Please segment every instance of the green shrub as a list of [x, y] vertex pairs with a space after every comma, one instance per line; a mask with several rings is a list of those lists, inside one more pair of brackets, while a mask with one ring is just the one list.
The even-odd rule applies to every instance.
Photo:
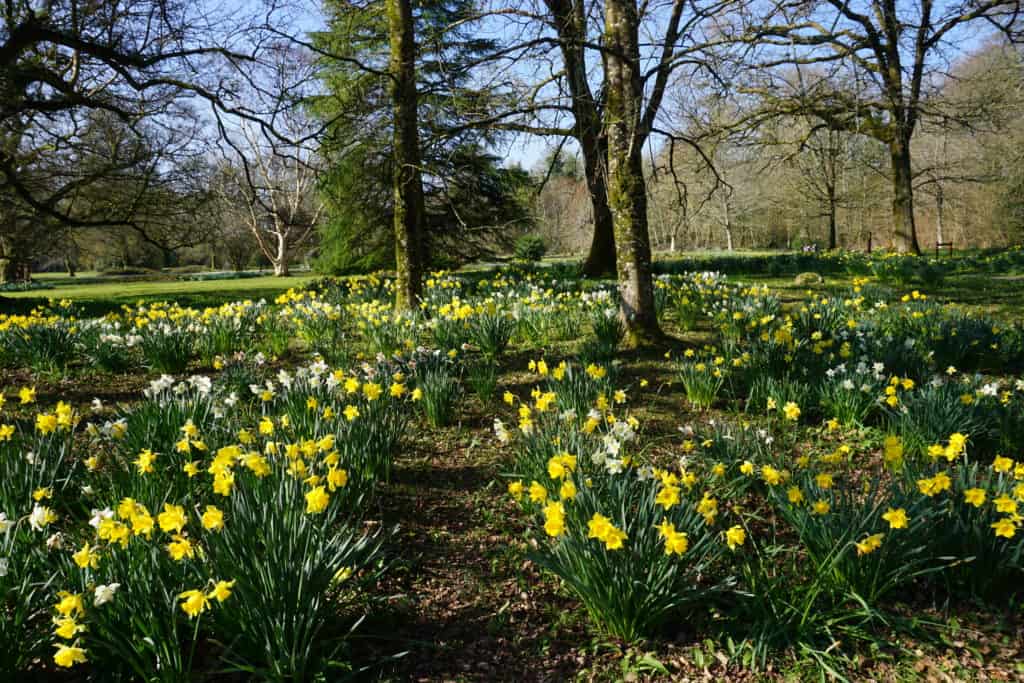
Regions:
[[532, 234], [528, 234], [522, 236], [517, 239], [514, 245], [514, 254], [517, 260], [529, 263], [533, 263], [541, 260], [547, 251], [547, 247], [542, 237]]
[[118, 277], [119, 276], [139, 276], [150, 275], [148, 276], [158, 275], [160, 271], [154, 269], [138, 267], [113, 267], [100, 269], [98, 274], [102, 276]]

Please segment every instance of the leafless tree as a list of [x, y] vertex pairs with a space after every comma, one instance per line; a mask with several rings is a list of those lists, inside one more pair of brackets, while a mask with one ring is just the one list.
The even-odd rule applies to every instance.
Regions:
[[[270, 262], [275, 275], [286, 276], [296, 252], [310, 241], [325, 206], [316, 191], [318, 160], [314, 153], [290, 142], [283, 142], [264, 136], [251, 124], [243, 123], [222, 170], [223, 181], [218, 187], [225, 202], [235, 202], [243, 211], [249, 230], [259, 249]], [[298, 138], [303, 137], [300, 128], [303, 122], [296, 120], [284, 128]]]
[[[945, 70], [962, 50], [969, 32], [987, 28], [1015, 38], [1023, 8], [1019, 0], [955, 0], [948, 2], [923, 1], [910, 4], [896, 0], [818, 0], [805, 4], [774, 0], [755, 13], [743, 39], [759, 50], [756, 66], [766, 71], [760, 83], [748, 91], [757, 93], [776, 111], [790, 114], [803, 113], [815, 116], [832, 128], [870, 136], [886, 145], [890, 154], [893, 236], [899, 251], [921, 251], [915, 226], [911, 140], [922, 116], [927, 113]], [[810, 77], [800, 68], [810, 65], [833, 69]], [[864, 85], [863, 90], [836, 86], [852, 81]], [[853, 78], [838, 78], [843, 74], [853, 74]]]

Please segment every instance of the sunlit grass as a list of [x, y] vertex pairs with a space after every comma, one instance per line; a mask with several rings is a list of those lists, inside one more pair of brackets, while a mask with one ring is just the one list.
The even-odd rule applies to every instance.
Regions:
[[3, 296], [18, 300], [28, 306], [45, 303], [49, 299], [70, 299], [82, 305], [87, 312], [97, 314], [117, 308], [123, 304], [134, 304], [140, 301], [175, 301], [183, 305], [201, 307], [210, 306], [243, 299], [271, 299], [288, 289], [302, 287], [315, 279], [316, 275], [305, 273], [286, 277], [264, 276], [240, 279], [195, 281], [189, 280], [155, 280], [133, 281], [114, 280], [99, 282], [76, 283], [65, 275], [58, 280], [62, 283], [52, 288], [25, 291], [5, 292]]

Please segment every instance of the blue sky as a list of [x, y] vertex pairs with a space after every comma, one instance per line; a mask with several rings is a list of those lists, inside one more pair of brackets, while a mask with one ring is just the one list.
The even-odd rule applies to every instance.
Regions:
[[[517, 163], [527, 169], [534, 169], [543, 157], [558, 144], [558, 138], [519, 134], [508, 142], [495, 148], [494, 152], [505, 160], [508, 165]], [[315, 31], [323, 28], [322, 0], [292, 0], [291, 11], [288, 17], [296, 28], [305, 31]], [[974, 25], [952, 33], [949, 37], [954, 46], [953, 52], [960, 54], [973, 50], [991, 35], [991, 31]], [[508, 28], [499, 24], [491, 26], [485, 25], [480, 27], [481, 37], [490, 32], [500, 35]], [[253, 9], [262, 6], [264, 0], [242, 0], [244, 4]], [[937, 11], [945, 9], [952, 4], [953, 0], [939, 0]], [[575, 151], [574, 145], [565, 144], [565, 151]], [[537, 74], [518, 74], [528, 79]], [[907, 8], [917, 7], [911, 3], [907, 3]], [[530, 71], [538, 67], [534, 64]], [[511, 73], [515, 75], [515, 66]], [[502, 0], [491, 0], [498, 3]]]

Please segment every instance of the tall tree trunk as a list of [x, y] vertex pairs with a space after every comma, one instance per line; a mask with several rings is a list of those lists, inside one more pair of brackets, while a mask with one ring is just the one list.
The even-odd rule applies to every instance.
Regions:
[[393, 177], [395, 252], [397, 280], [395, 305], [397, 310], [408, 310], [417, 307], [421, 296], [424, 265], [424, 247], [423, 230], [424, 204], [421, 171], [415, 66], [416, 48], [411, 0], [386, 0], [389, 23], [391, 91], [393, 103], [394, 125], [394, 173]]
[[633, 347], [662, 337], [655, 310], [650, 244], [647, 217], [647, 199], [641, 154], [644, 138], [641, 129], [641, 111], [644, 93], [641, 79], [638, 31], [639, 20], [635, 0], [607, 0], [605, 8], [605, 42], [609, 50], [606, 56], [607, 97], [605, 117], [608, 134], [609, 201], [613, 217], [618, 277], [621, 300], [621, 316], [627, 332], [627, 343]]
[[279, 232], [277, 235], [277, 246], [274, 257], [272, 260], [273, 271], [275, 276], [283, 277], [289, 275], [289, 258], [287, 250], [287, 240], [285, 236]]
[[899, 252], [911, 252], [920, 255], [920, 247], [917, 239], [914, 216], [913, 197], [913, 179], [911, 170], [910, 137], [897, 132], [890, 144], [890, 152], [892, 171], [893, 192], [892, 209], [895, 246]]
[[583, 156], [585, 177], [593, 209], [594, 231], [588, 256], [583, 267], [584, 276], [593, 277], [613, 273], [615, 269], [615, 244], [613, 219], [608, 199], [607, 139], [604, 135], [600, 112], [591, 90], [588, 78], [584, 44], [587, 38], [587, 24], [583, 0], [545, 0], [554, 18], [563, 58], [574, 118], [574, 132]]
[[943, 225], [944, 213], [944, 194], [941, 182], [937, 184], [936, 197], [936, 243], [940, 244], [944, 243]]
[[583, 266], [583, 274], [588, 277], [597, 277], [614, 273], [616, 268], [616, 261], [614, 223], [608, 197], [607, 168], [607, 140], [599, 139], [589, 155], [593, 159], [588, 159], [587, 143], [580, 144], [583, 150], [585, 174], [593, 210], [594, 228], [590, 250]]
[[734, 250], [732, 229], [731, 210], [729, 198], [727, 192], [722, 192], [722, 203], [724, 222], [724, 229], [726, 240], [726, 250], [730, 252]]
[[829, 251], [838, 249], [837, 220], [837, 201], [835, 187], [830, 185], [828, 189], [828, 214], [829, 226], [828, 247]]

